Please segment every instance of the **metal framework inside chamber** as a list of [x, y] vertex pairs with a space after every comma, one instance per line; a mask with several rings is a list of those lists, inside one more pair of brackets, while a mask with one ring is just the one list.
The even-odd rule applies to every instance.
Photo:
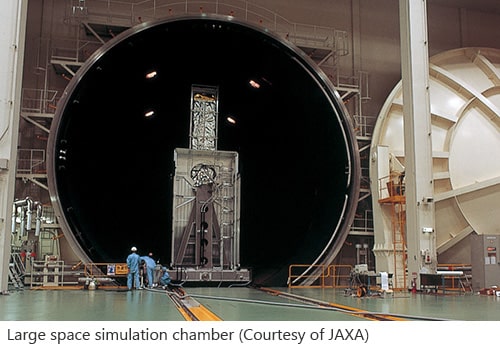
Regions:
[[221, 282], [234, 281], [250, 281], [250, 272], [246, 269], [241, 270], [239, 249], [240, 195], [240, 176], [238, 172], [238, 152], [217, 151], [218, 87], [193, 85], [191, 92], [190, 149], [176, 148], [174, 152], [175, 169], [173, 194], [172, 247], [171, 264], [174, 279], [184, 281], [202, 281], [206, 282], [214, 280]]

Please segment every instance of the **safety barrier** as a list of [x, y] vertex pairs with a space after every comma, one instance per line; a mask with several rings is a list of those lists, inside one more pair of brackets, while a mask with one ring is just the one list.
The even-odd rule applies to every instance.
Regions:
[[128, 273], [128, 268], [126, 263], [88, 263], [84, 265], [84, 277], [78, 280], [79, 282], [84, 284], [85, 288], [89, 286], [91, 282], [102, 287], [106, 285], [116, 286], [121, 284], [117, 282], [117, 279], [122, 278], [126, 278]]
[[472, 287], [470, 280], [472, 268], [472, 266], [468, 264], [438, 264], [437, 268], [439, 272], [440, 271], [461, 271], [464, 273], [461, 275], [455, 275], [443, 276], [443, 284], [442, 286], [443, 292], [447, 291], [462, 292], [466, 293], [469, 292], [473, 292]]
[[112, 276], [114, 277], [127, 276], [128, 272], [128, 268], [126, 263], [87, 263], [84, 267], [84, 273], [86, 277], [93, 277]]
[[[294, 264], [289, 266], [288, 283], [287, 282], [289, 288], [345, 288], [349, 287], [350, 276], [352, 268], [352, 265], [322, 265]], [[307, 280], [314, 280], [313, 284], [304, 285], [301, 283]]]
[[350, 288], [351, 274], [353, 267], [350, 265], [329, 265], [329, 275], [332, 276], [332, 288]]
[[[351, 288], [351, 283], [353, 265], [308, 265], [294, 264], [289, 266], [288, 283], [287, 281], [288, 288]], [[463, 271], [463, 275], [442, 275], [442, 283], [439, 287], [443, 292], [447, 291], [464, 292], [472, 292], [472, 287], [470, 281], [471, 265], [465, 264], [438, 264], [438, 270], [443, 271]], [[302, 285], [301, 283], [307, 280], [314, 280], [313, 284]]]

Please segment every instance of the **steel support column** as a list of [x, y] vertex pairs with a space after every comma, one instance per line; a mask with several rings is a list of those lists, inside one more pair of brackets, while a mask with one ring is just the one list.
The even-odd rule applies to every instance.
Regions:
[[427, 28], [426, 0], [399, 0], [400, 20], [401, 46], [403, 99], [406, 190], [407, 256], [408, 278], [415, 281], [418, 289], [421, 284], [421, 274], [430, 273], [435, 273], [437, 264], [436, 241], [434, 230], [434, 217], [432, 161], [431, 123], [429, 89], [429, 66]]

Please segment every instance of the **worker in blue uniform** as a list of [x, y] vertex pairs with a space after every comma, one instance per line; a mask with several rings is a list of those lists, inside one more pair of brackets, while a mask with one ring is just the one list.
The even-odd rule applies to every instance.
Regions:
[[163, 267], [162, 270], [162, 274], [159, 281], [160, 286], [164, 289], [170, 284], [171, 280], [171, 279], [166, 267]]
[[135, 246], [131, 248], [131, 252], [128, 256], [126, 261], [128, 267], [127, 284], [128, 290], [132, 290], [133, 287], [140, 289], [139, 269], [140, 261], [140, 257], [137, 253], [137, 249]]
[[150, 252], [148, 256], [141, 256], [141, 258], [144, 262], [146, 266], [147, 285], [145, 281], [143, 285], [149, 287], [147, 288], [151, 288], [153, 287], [154, 279], [153, 279], [155, 267], [156, 267], [156, 263], [152, 257], [153, 253]]

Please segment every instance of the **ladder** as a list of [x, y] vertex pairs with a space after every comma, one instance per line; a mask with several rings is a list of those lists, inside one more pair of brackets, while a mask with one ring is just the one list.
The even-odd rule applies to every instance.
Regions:
[[462, 292], [466, 293], [469, 292], [472, 294], [473, 294], [473, 289], [471, 281], [469, 279], [467, 274], [465, 272], [459, 279], [460, 289], [461, 287]]
[[24, 284], [22, 276], [18, 271], [15, 264], [10, 262], [9, 267], [9, 280], [11, 284], [16, 288], [14, 289], [22, 289], [24, 288]]

